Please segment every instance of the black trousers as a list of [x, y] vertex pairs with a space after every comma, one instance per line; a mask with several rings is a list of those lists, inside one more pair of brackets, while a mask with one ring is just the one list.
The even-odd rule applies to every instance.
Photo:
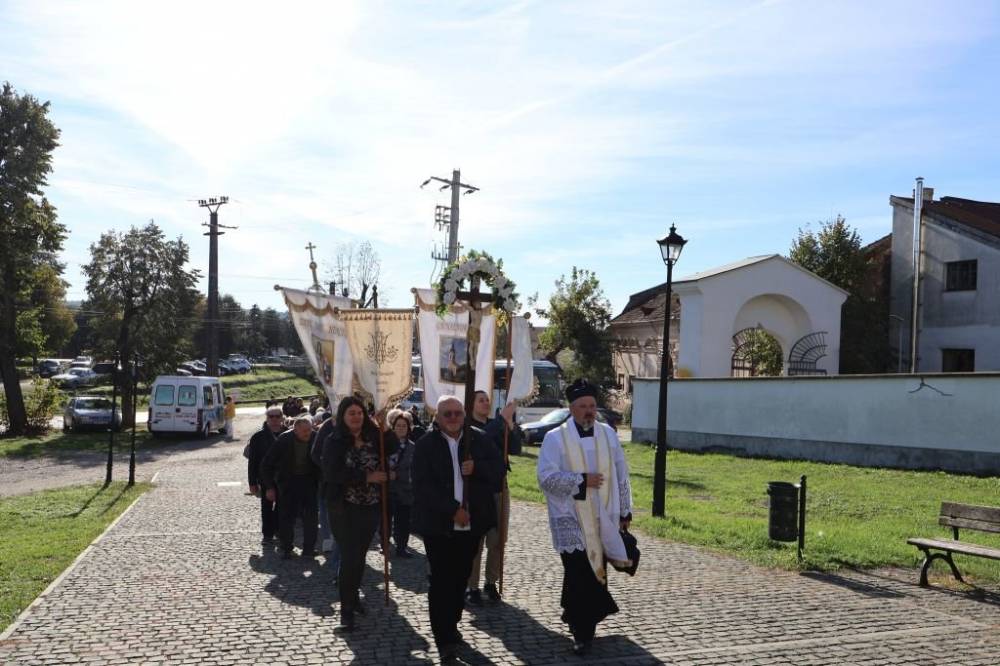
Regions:
[[294, 530], [296, 519], [302, 519], [303, 541], [303, 551], [313, 550], [316, 545], [318, 526], [317, 483], [312, 477], [292, 477], [278, 489], [277, 503], [279, 540], [284, 551], [289, 552], [293, 549]]
[[594, 638], [597, 624], [608, 616], [618, 612], [619, 608], [603, 583], [600, 582], [592, 568], [585, 552], [577, 550], [570, 553], [561, 553], [564, 572], [561, 600], [561, 605], [564, 610], [562, 618], [569, 626], [571, 632], [577, 641], [588, 642]]
[[456, 642], [457, 627], [463, 611], [465, 589], [480, 536], [466, 531], [453, 531], [442, 535], [426, 535], [423, 539], [430, 569], [430, 582], [428, 594], [429, 614], [435, 643], [439, 649]]
[[379, 505], [358, 505], [340, 499], [328, 502], [328, 512], [331, 529], [340, 551], [340, 565], [338, 575], [338, 586], [343, 614], [352, 614], [357, 605], [368, 549], [381, 517]]
[[266, 538], [271, 538], [275, 536], [278, 531], [279, 521], [279, 515], [277, 510], [276, 503], [267, 500], [262, 491], [261, 499], [261, 526], [262, 536]]
[[408, 542], [410, 535], [410, 525], [411, 505], [403, 503], [397, 498], [392, 501], [392, 524], [393, 537], [397, 551], [401, 551], [407, 547]]

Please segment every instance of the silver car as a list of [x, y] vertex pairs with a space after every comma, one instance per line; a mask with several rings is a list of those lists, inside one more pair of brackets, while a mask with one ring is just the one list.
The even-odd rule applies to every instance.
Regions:
[[53, 376], [51, 379], [58, 387], [74, 389], [83, 386], [96, 384], [97, 379], [97, 375], [91, 370], [87, 368], [70, 368], [67, 372]]
[[[67, 404], [63, 416], [63, 430], [67, 432], [87, 428], [95, 428], [106, 429], [112, 421], [112, 403], [110, 399], [97, 396], [79, 396], [70, 399]], [[120, 429], [122, 420], [120, 410], [116, 409], [114, 413], [115, 429]]]

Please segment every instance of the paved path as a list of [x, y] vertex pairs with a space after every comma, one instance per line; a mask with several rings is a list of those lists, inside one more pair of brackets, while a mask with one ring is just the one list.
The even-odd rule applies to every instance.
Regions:
[[[381, 606], [380, 557], [370, 551], [364, 591], [371, 612], [360, 620], [360, 629], [346, 639], [333, 635], [337, 591], [323, 562], [283, 561], [260, 547], [255, 500], [244, 495], [242, 443], [221, 443], [168, 461], [153, 491], [142, 497], [0, 641], [0, 664], [141, 663], [206, 664], [418, 664], [437, 657], [429, 643], [424, 557], [393, 562], [392, 607]], [[550, 547], [543, 507], [515, 502], [508, 563], [507, 604], [466, 615], [461, 628], [469, 645], [464, 657], [476, 664], [595, 664], [952, 664], [994, 666], [1000, 661], [1000, 597], [989, 595], [979, 602], [963, 594], [917, 588], [913, 571], [866, 574], [819, 575], [764, 570], [692, 547], [642, 538], [642, 568], [634, 580], [615, 575], [611, 587], [624, 611], [601, 625], [592, 655], [585, 660], [572, 657], [557, 605], [562, 570]]]

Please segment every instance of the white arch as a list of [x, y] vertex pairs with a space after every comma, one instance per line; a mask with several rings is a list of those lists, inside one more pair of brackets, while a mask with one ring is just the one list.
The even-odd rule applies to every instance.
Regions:
[[788, 353], [795, 342], [812, 331], [811, 319], [805, 307], [793, 298], [782, 294], [768, 293], [754, 296], [743, 303], [737, 311], [732, 324], [732, 335], [747, 328], [761, 327], [774, 337], [782, 347], [783, 364], [787, 361]]

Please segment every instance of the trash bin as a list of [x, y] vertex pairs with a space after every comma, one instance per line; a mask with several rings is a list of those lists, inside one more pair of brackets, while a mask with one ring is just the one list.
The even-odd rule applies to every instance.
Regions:
[[798, 523], [799, 485], [787, 482], [769, 482], [767, 492], [769, 496], [769, 524], [768, 535], [770, 539], [777, 541], [790, 542], [798, 539]]

